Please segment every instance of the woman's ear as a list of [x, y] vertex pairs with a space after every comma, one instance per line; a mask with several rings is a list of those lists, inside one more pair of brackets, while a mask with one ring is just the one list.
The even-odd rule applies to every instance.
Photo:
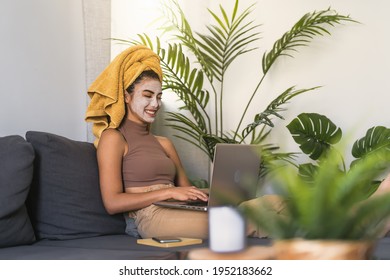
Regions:
[[126, 91], [124, 93], [124, 99], [125, 103], [130, 103], [131, 99], [131, 98], [130, 94]]

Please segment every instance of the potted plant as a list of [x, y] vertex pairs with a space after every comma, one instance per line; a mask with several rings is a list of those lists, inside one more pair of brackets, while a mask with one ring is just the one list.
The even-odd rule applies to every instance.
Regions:
[[[352, 153], [355, 158], [347, 169], [344, 156], [335, 146], [340, 140], [342, 136], [342, 131], [324, 116], [314, 113], [302, 113], [287, 126], [303, 152], [309, 156], [312, 161], [304, 164], [279, 164], [274, 161], [272, 170], [270, 174], [273, 179], [275, 191], [280, 195], [284, 207], [282, 211], [263, 211], [264, 205], [256, 207], [244, 207], [242, 211], [263, 229], [274, 239], [274, 245], [278, 258], [285, 259], [362, 259], [369, 258], [376, 240], [383, 234], [390, 222], [390, 192], [379, 195], [374, 193], [379, 184], [378, 180], [390, 167], [390, 129], [380, 126], [370, 128], [364, 137], [356, 140], [352, 148]], [[272, 209], [274, 205], [266, 205], [267, 209]]]
[[[271, 50], [265, 51], [259, 61], [261, 71], [254, 89], [244, 93], [242, 97], [248, 100], [243, 112], [238, 114], [239, 120], [236, 129], [226, 129], [224, 122], [224, 102], [228, 102], [229, 94], [226, 84], [226, 74], [235, 61], [243, 55], [257, 49], [256, 43], [260, 40], [259, 24], [250, 18], [255, 5], [244, 8], [240, 13], [239, 0], [236, 0], [230, 14], [221, 4], [219, 12], [208, 10], [214, 22], [205, 25], [207, 31], [203, 33], [193, 30], [177, 0], [169, 0], [164, 6], [164, 18], [168, 22], [162, 25], [163, 32], [172, 35], [167, 43], [163, 44], [158, 36], [155, 41], [145, 34], [139, 34], [137, 40], [114, 39], [123, 43], [132, 44], [143, 44], [148, 46], [160, 56], [164, 74], [163, 89], [168, 89], [174, 91], [183, 103], [179, 112], [167, 112], [168, 125], [181, 133], [176, 136], [196, 146], [206, 153], [212, 162], [215, 143], [247, 143], [263, 145], [263, 149], [274, 151], [279, 148], [277, 144], [264, 142], [274, 126], [273, 117], [283, 119], [282, 112], [286, 109], [285, 105], [296, 96], [316, 89], [316, 86], [297, 90], [293, 85], [282, 92], [261, 111], [253, 117], [253, 121], [248, 124], [244, 125], [244, 119], [250, 106], [265, 107], [253, 103], [254, 97], [260, 94], [262, 85], [272, 67], [280, 57], [291, 57], [299, 48], [307, 46], [315, 37], [330, 34], [330, 28], [346, 22], [355, 22], [351, 17], [339, 14], [331, 9], [310, 12], [302, 16], [280, 39], [276, 40]], [[274, 153], [273, 158], [277, 159], [281, 157], [288, 159], [292, 157], [292, 153]]]

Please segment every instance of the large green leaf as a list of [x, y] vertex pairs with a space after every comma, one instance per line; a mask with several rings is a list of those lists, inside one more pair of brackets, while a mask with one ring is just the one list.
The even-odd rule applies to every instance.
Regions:
[[210, 57], [206, 57], [201, 50], [199, 44], [199, 40], [195, 36], [195, 32], [193, 32], [191, 25], [188, 20], [185, 14], [177, 0], [170, 0], [165, 3], [166, 10], [165, 11], [165, 16], [167, 19], [167, 23], [161, 27], [164, 31], [172, 33], [174, 39], [178, 40], [179, 44], [184, 46], [193, 53], [200, 66], [210, 81], [213, 81], [216, 71], [215, 65], [209, 61]]
[[[390, 154], [390, 129], [382, 126], [375, 126], [369, 129], [368, 129], [365, 136], [355, 141], [355, 142], [352, 148], [352, 155], [359, 160], [360, 159], [365, 157], [366, 155], [381, 149], [386, 149]], [[356, 163], [357, 159], [356, 161], [352, 162], [352, 165]]]
[[292, 57], [292, 53], [296, 51], [298, 47], [307, 46], [314, 37], [330, 33], [327, 29], [327, 27], [332, 27], [337, 24], [348, 21], [352, 22], [356, 22], [348, 16], [341, 15], [330, 9], [305, 14], [294, 26], [279, 39], [275, 42], [271, 51], [264, 53], [262, 61], [263, 72], [267, 73], [277, 58], [281, 56], [287, 56]]
[[[221, 16], [219, 16], [214, 12], [209, 9], [209, 12], [215, 21], [215, 23], [207, 26], [209, 32], [208, 34], [196, 33], [200, 38], [196, 40], [200, 52], [205, 59], [212, 67], [211, 67], [214, 71], [214, 75], [219, 81], [223, 81], [223, 75], [231, 63], [239, 56], [255, 49], [256, 48], [248, 48], [250, 44], [260, 39], [259, 36], [259, 32], [256, 31], [259, 26], [254, 24], [253, 21], [246, 22], [247, 18], [250, 14], [254, 5], [252, 5], [247, 8], [241, 13], [237, 15], [239, 1], [236, 0], [234, 9], [230, 17], [221, 4], [220, 7]], [[194, 48], [193, 46], [189, 46], [190, 48]]]
[[245, 139], [250, 133], [252, 133], [255, 128], [262, 124], [271, 127], [275, 127], [271, 119], [272, 116], [276, 117], [280, 119], [284, 119], [282, 115], [279, 114], [279, 112], [284, 111], [283, 105], [285, 105], [294, 97], [303, 93], [317, 89], [318, 87], [311, 88], [307, 89], [295, 90], [295, 87], [290, 87], [273, 100], [270, 103], [263, 112], [256, 114], [252, 123], [248, 124], [246, 128], [242, 131], [241, 135], [241, 139]]
[[301, 113], [298, 117], [291, 121], [287, 126], [295, 142], [300, 145], [300, 149], [312, 159], [316, 160], [322, 156], [325, 152], [329, 150], [330, 146], [339, 142], [342, 136], [342, 131], [331, 121], [326, 116], [315, 113]]
[[318, 166], [311, 163], [303, 163], [305, 164], [300, 164], [298, 168], [298, 173], [302, 178], [308, 182], [312, 182], [313, 179], [316, 173], [317, 171], [318, 173]]

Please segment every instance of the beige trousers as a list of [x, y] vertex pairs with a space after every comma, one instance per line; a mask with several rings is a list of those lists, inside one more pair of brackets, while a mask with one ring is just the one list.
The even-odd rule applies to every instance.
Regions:
[[[151, 205], [140, 210], [129, 212], [129, 217], [134, 218], [137, 229], [142, 238], [149, 238], [155, 236], [175, 236], [189, 238], [199, 238], [204, 239], [208, 238], [208, 213], [205, 212], [167, 208]], [[278, 211], [284, 207], [279, 197], [275, 195], [265, 195], [242, 203], [248, 205], [255, 207], [259, 207], [259, 211]], [[248, 221], [247, 232], [247, 236], [263, 238], [268, 234]], [[155, 190], [168, 187], [165, 185], [157, 185], [150, 189]], [[271, 208], [261, 207], [264, 205], [270, 205], [276, 206]]]
[[[203, 239], [208, 237], [208, 216], [206, 212], [174, 209], [151, 205], [136, 211], [129, 212], [129, 217], [133, 218], [138, 231], [142, 238], [149, 238], [155, 236], [175, 236], [187, 238], [199, 238]], [[174, 187], [171, 185], [166, 185], [162, 184], [149, 187], [144, 191], [153, 191], [165, 188]]]
[[155, 236], [175, 236], [187, 238], [198, 238], [205, 239], [208, 235], [208, 216], [206, 212], [174, 209], [166, 208], [152, 205], [135, 212], [132, 217], [134, 218], [137, 229], [142, 238], [149, 238]]

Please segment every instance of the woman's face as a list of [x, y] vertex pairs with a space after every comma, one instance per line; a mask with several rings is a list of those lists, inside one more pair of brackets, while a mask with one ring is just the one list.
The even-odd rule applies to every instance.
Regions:
[[125, 101], [127, 105], [128, 117], [131, 120], [138, 123], [146, 123], [150, 124], [155, 120], [157, 113], [160, 108], [162, 104], [161, 100], [162, 94], [162, 89], [161, 82], [158, 80], [149, 78], [145, 78], [136, 84], [132, 93], [131, 94], [127, 93], [125, 95]]

